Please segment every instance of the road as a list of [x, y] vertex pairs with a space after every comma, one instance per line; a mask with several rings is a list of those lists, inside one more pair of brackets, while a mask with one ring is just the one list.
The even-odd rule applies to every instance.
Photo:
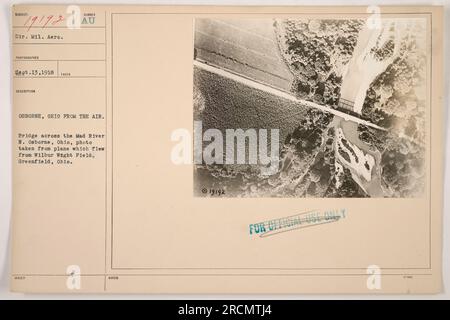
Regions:
[[229, 79], [236, 81], [252, 88], [266, 92], [291, 101], [293, 102], [302, 104], [312, 108], [315, 108], [324, 112], [330, 113], [344, 119], [376, 129], [386, 131], [385, 129], [365, 120], [359, 118], [334, 109], [330, 107], [321, 105], [313, 102], [297, 98], [297, 97], [287, 92], [265, 84], [258, 82], [254, 80], [224, 69], [201, 60], [194, 60], [194, 65], [209, 72], [217, 74]]

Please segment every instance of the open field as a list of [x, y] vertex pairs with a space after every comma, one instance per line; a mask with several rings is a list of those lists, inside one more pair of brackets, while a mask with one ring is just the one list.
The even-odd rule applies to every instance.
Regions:
[[290, 91], [293, 77], [280, 55], [272, 20], [270, 19], [259, 19], [237, 20], [229, 19], [225, 20], [217, 19], [197, 19], [195, 25], [195, 41], [196, 59], [212, 64], [285, 91]]

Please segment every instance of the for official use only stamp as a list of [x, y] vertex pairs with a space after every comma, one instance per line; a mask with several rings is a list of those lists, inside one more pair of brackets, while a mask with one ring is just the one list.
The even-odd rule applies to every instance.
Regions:
[[290, 216], [265, 221], [252, 224], [249, 224], [249, 235], [252, 236], [267, 237], [282, 233], [289, 231], [336, 222], [347, 217], [347, 209], [332, 209], [330, 210], [313, 210], [304, 212]]

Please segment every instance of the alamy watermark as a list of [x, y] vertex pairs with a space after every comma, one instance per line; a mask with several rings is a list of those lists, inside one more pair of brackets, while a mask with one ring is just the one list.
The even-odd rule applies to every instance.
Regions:
[[66, 287], [70, 290], [80, 290], [81, 288], [81, 270], [80, 266], [76, 265], [71, 265], [67, 267], [66, 272], [67, 276], [66, 283]]
[[241, 164], [260, 165], [262, 175], [271, 175], [278, 172], [280, 159], [279, 152], [279, 129], [227, 129], [225, 130], [225, 138], [222, 130], [211, 128], [203, 131], [202, 121], [194, 121], [194, 133], [192, 137], [189, 130], [182, 128], [174, 130], [171, 135], [171, 140], [178, 143], [172, 148], [171, 155], [171, 161], [175, 164], [204, 164], [208, 165], [219, 164]]
[[369, 290], [381, 290], [381, 268], [377, 265], [371, 265], [367, 267], [366, 272], [368, 275], [366, 282], [366, 285]]

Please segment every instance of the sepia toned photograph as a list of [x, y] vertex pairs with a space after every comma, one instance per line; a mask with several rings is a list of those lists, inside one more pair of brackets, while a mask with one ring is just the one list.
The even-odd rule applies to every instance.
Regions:
[[193, 109], [195, 139], [194, 144], [194, 195], [201, 197], [265, 197], [360, 198], [411, 198], [423, 196], [428, 177], [427, 168], [429, 97], [429, 30], [427, 18], [423, 16], [391, 17], [387, 15], [378, 20], [339, 18], [260, 18], [228, 19], [196, 18], [195, 23]]

